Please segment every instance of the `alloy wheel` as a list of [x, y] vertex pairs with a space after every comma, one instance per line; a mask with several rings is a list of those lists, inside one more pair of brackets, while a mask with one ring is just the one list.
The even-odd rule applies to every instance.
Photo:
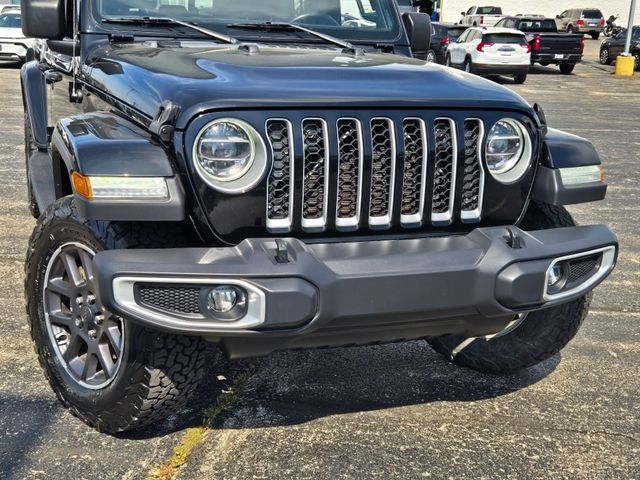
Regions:
[[608, 60], [609, 54], [607, 49], [605, 48], [606, 49], [602, 49], [600, 53], [600, 63], [602, 64], [606, 64]]
[[59, 361], [73, 380], [83, 387], [94, 390], [103, 389], [113, 381], [121, 365], [124, 349], [124, 319], [108, 314], [96, 297], [92, 259], [95, 254], [88, 246], [73, 242], [62, 245], [56, 250], [49, 260], [44, 278], [43, 303], [47, 331]]
[[429, 51], [427, 54], [426, 61], [428, 63], [433, 63], [436, 61], [436, 57], [434, 52], [433, 51]]

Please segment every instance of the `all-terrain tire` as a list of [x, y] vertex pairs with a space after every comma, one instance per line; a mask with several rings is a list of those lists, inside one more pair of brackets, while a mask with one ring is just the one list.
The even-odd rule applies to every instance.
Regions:
[[561, 73], [567, 75], [572, 73], [575, 67], [575, 64], [565, 63], [561, 63], [559, 66]]
[[48, 332], [44, 314], [43, 283], [49, 260], [60, 247], [71, 242], [84, 245], [96, 252], [106, 249], [141, 248], [156, 248], [176, 246], [179, 236], [174, 228], [168, 228], [161, 224], [145, 223], [123, 223], [86, 220], [80, 215], [71, 196], [57, 201], [42, 214], [31, 237], [27, 255], [25, 288], [28, 319], [34, 346], [45, 375], [62, 404], [84, 422], [102, 432], [111, 433], [140, 428], [160, 421], [180, 408], [195, 391], [205, 365], [206, 343], [200, 338], [174, 335], [148, 329], [124, 320], [124, 346], [120, 365], [111, 382], [103, 388], [93, 390], [78, 383], [61, 362]]
[[[430, 339], [429, 344], [438, 352], [455, 363], [485, 373], [507, 374], [538, 364], [558, 353], [575, 335], [588, 313], [591, 295], [589, 294], [573, 301], [546, 309], [529, 313], [520, 320], [514, 321], [513, 326], [494, 336], [479, 337], [472, 339], [457, 335], [451, 335]], [[574, 226], [575, 222], [565, 208], [532, 201], [521, 227], [526, 230], [539, 230]]]

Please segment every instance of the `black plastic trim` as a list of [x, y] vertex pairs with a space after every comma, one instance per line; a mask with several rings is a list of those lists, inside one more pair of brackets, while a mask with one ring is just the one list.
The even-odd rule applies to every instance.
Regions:
[[47, 107], [47, 96], [45, 79], [43, 73], [40, 69], [37, 61], [31, 61], [22, 65], [21, 72], [21, 79], [23, 95], [25, 106], [29, 115], [34, 144], [40, 149], [44, 150], [48, 148], [49, 141], [47, 131], [48, 120]]
[[559, 170], [546, 167], [540, 167], [537, 173], [532, 193], [532, 199], [554, 205], [567, 205], [599, 201], [605, 198], [607, 190], [607, 184], [604, 182], [594, 182], [576, 185], [564, 186], [561, 177]]
[[544, 139], [544, 145], [541, 165], [553, 168], [563, 168], [593, 165], [601, 165], [601, 160], [593, 144], [589, 140], [553, 128], [549, 128]]

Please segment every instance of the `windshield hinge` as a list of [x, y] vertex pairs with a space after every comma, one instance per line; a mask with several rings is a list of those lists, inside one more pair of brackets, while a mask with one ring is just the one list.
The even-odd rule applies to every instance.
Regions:
[[109, 41], [112, 43], [131, 43], [135, 41], [135, 39], [134, 35], [130, 34], [116, 33], [113, 33], [109, 34]]
[[155, 117], [149, 127], [149, 131], [158, 137], [163, 141], [166, 142], [170, 141], [175, 130], [175, 123], [180, 112], [180, 107], [170, 101], [164, 101], [160, 107]]

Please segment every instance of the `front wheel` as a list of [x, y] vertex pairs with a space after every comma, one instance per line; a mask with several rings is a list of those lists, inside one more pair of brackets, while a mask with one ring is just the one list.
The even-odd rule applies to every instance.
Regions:
[[[468, 337], [453, 335], [429, 339], [431, 346], [449, 360], [463, 366], [487, 373], [511, 373], [537, 364], [551, 357], [564, 348], [577, 332], [588, 312], [591, 295], [587, 295], [570, 302], [542, 310], [516, 316], [504, 330], [493, 335], [478, 337]], [[534, 230], [560, 228], [576, 225], [566, 209], [532, 201], [522, 226], [526, 230]]]
[[522, 74], [518, 74], [514, 75], [514, 83], [517, 84], [522, 84], [526, 81], [527, 75], [528, 74], [524, 73]]
[[600, 53], [599, 58], [600, 63], [604, 65], [609, 65], [611, 62], [610, 54], [609, 49], [605, 47], [601, 49]]
[[452, 66], [451, 59], [450, 55], [448, 54], [447, 53], [445, 60], [445, 65], [449, 67], [451, 67]]
[[468, 73], [472, 73], [472, 69], [473, 69], [471, 60], [470, 58], [466, 58], [464, 62], [463, 67], [464, 71]]
[[562, 62], [559, 66], [561, 73], [567, 75], [572, 73], [575, 67], [575, 64], [563, 63]]
[[636, 71], [640, 71], [640, 52], [635, 52], [633, 53], [634, 59], [634, 68]]
[[436, 61], [436, 54], [434, 50], [430, 49], [427, 54], [426, 58], [426, 62], [429, 63], [435, 63]]
[[97, 295], [92, 257], [103, 249], [161, 247], [164, 239], [169, 243], [173, 235], [159, 226], [88, 221], [79, 214], [72, 198], [68, 197], [55, 202], [40, 218], [31, 237], [26, 263], [26, 291], [27, 311], [33, 342], [45, 375], [62, 404], [87, 424], [103, 432], [113, 433], [141, 427], [161, 420], [182, 406], [195, 389], [203, 368], [205, 359], [205, 343], [199, 338], [180, 336], [149, 330], [105, 311]]

